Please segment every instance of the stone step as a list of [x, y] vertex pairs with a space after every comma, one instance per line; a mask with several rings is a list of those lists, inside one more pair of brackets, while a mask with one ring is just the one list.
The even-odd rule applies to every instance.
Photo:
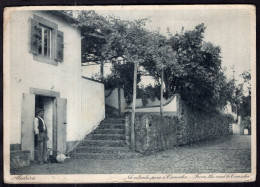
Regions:
[[104, 123], [117, 123], [124, 124], [125, 123], [125, 119], [123, 118], [107, 118], [101, 122]]
[[96, 146], [115, 147], [125, 146], [126, 145], [125, 140], [84, 140], [81, 142], [81, 146], [92, 146], [96, 147]]
[[100, 125], [98, 129], [125, 129], [125, 125], [124, 124], [116, 123], [104, 123], [100, 124]]
[[139, 158], [143, 156], [144, 155], [142, 155], [138, 153], [127, 153], [111, 154], [95, 153], [75, 153], [70, 157], [72, 158], [76, 158], [93, 159], [117, 159], [134, 158]]
[[128, 157], [133, 159], [133, 155], [130, 149], [126, 146], [125, 135], [125, 122], [124, 118], [107, 118], [103, 121], [102, 121], [98, 128], [96, 129], [83, 140], [77, 148], [75, 148], [71, 155], [72, 158], [79, 158], [100, 159], [107, 159], [124, 158]]
[[80, 146], [74, 151], [77, 153], [100, 153], [113, 154], [117, 153], [116, 154], [124, 152], [123, 153], [131, 152], [131, 150], [127, 147], [97, 147], [91, 146], [93, 147], [85, 146]]
[[97, 129], [92, 133], [95, 134], [125, 134], [125, 129], [117, 129], [107, 128], [109, 129], [104, 128], [102, 129]]
[[125, 135], [123, 134], [92, 134], [91, 137], [92, 140], [125, 140]]

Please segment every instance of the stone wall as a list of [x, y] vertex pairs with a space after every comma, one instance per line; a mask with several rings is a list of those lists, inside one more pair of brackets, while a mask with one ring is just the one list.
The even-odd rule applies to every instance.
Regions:
[[[172, 116], [163, 118], [161, 123], [161, 119], [159, 115], [153, 115], [145, 113], [137, 113], [135, 119], [135, 127], [136, 151], [142, 153], [148, 153], [155, 152], [161, 150], [167, 149], [173, 147], [177, 145], [177, 137], [176, 139], [177, 129], [178, 120], [177, 118]], [[131, 138], [131, 115], [127, 114], [126, 117], [125, 124], [126, 122], [126, 135], [127, 145], [130, 145]]]
[[[229, 127], [230, 121], [227, 117], [219, 113], [209, 116], [205, 115], [201, 115], [195, 114], [183, 116], [180, 118], [173, 116], [163, 116], [163, 119], [159, 114], [140, 113], [136, 113], [135, 122], [135, 145], [136, 151], [145, 154], [150, 154], [157, 151], [164, 150], [198, 141], [218, 137], [222, 135], [230, 133]], [[126, 142], [130, 147], [131, 141], [131, 113], [127, 113], [125, 122], [126, 130]]]
[[232, 133], [230, 131], [229, 125], [232, 123], [229, 118], [224, 115], [221, 114], [221, 113], [217, 113], [213, 115], [204, 115], [194, 114], [189, 116], [184, 119], [184, 126], [183, 130], [184, 130], [183, 136], [184, 134], [183, 140], [183, 144], [185, 144], [203, 140], [207, 139], [211, 139], [223, 135]]
[[10, 168], [12, 169], [28, 166], [30, 165], [30, 151], [24, 150], [19, 150], [15, 151], [10, 151]]

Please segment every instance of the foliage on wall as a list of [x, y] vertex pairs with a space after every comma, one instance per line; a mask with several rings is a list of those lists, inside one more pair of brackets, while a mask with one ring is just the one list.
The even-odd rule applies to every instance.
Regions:
[[[229, 124], [232, 123], [230, 118], [220, 113], [215, 113], [209, 116], [204, 113], [188, 113], [183, 116], [179, 118], [175, 116], [165, 116], [161, 117], [159, 114], [151, 113], [136, 113], [135, 124], [135, 133], [136, 151], [145, 154], [151, 154], [151, 153], [172, 148], [176, 146], [180, 146], [188, 144], [194, 142], [219, 137], [230, 133], [229, 128]], [[126, 123], [130, 123], [130, 115], [126, 115]], [[127, 124], [126, 127], [130, 128], [130, 124]], [[130, 129], [127, 131], [130, 132]]]

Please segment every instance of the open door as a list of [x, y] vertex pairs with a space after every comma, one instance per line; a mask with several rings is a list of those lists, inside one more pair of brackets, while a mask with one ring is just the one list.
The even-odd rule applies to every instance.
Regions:
[[31, 160], [34, 160], [34, 134], [33, 123], [35, 116], [35, 95], [33, 94], [23, 94], [22, 97], [22, 103], [21, 122], [21, 149], [24, 150], [30, 150]]
[[[57, 136], [57, 150], [63, 153], [67, 152], [66, 151], [66, 139], [67, 135], [66, 131], [67, 125], [67, 100], [62, 98], [58, 98], [56, 99], [57, 113], [57, 128], [56, 132]], [[59, 155], [59, 152], [58, 153]]]

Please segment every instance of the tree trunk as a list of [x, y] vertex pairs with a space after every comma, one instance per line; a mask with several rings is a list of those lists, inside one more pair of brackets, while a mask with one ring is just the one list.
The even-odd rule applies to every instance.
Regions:
[[135, 113], [136, 97], [137, 75], [137, 70], [138, 62], [135, 62], [134, 70], [134, 74], [133, 89], [133, 97], [132, 108], [131, 123], [131, 150], [134, 151], [135, 151], [135, 125], [134, 127], [135, 123]]
[[162, 118], [163, 115], [163, 75], [164, 77], [163, 73], [163, 69], [162, 67], [161, 78], [161, 88], [160, 92], [161, 90], [160, 95], [160, 114]]

